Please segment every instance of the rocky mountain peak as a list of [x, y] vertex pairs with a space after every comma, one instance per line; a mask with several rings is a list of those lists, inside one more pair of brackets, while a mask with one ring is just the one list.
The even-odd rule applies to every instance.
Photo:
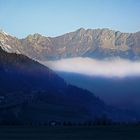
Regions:
[[9, 34], [7, 33], [2, 29], [0, 29], [0, 34], [7, 35]]
[[86, 31], [87, 30], [83, 28], [79, 28], [76, 32], [82, 33]]
[[29, 35], [25, 38], [29, 41], [32, 42], [33, 40], [37, 40], [43, 37], [43, 36], [37, 33], [36, 33], [32, 35]]

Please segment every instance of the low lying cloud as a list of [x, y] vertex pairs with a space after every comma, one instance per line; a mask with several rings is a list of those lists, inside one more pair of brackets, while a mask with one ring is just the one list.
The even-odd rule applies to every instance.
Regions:
[[56, 71], [70, 72], [87, 75], [92, 76], [96, 76], [113, 77], [119, 77], [136, 76], [140, 75], [140, 61], [138, 62], [131, 61], [123, 59], [102, 60], [98, 60], [90, 58], [85, 58], [77, 57], [79, 58], [64, 59], [56, 61], [50, 61], [40, 62], [43, 64], [47, 66], [53, 70]]

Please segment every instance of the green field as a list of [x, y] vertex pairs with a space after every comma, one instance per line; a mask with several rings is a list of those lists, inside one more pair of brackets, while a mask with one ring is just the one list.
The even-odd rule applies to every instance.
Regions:
[[56, 127], [42, 126], [33, 127], [29, 126], [0, 126], [0, 140], [44, 140], [140, 140], [140, 126], [127, 126], [118, 125], [114, 126], [54, 126]]

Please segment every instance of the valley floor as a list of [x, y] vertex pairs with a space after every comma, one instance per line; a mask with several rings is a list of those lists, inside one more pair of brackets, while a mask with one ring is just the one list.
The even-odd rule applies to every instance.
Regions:
[[113, 126], [54, 126], [48, 127], [50, 126], [39, 126], [35, 127], [27, 126], [0, 126], [0, 140], [44, 140], [140, 140], [140, 126], [120, 125], [115, 125]]

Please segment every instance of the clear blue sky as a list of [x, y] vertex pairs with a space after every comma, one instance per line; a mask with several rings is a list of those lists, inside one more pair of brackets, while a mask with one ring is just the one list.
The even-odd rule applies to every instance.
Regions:
[[11, 34], [20, 38], [24, 37], [29, 34], [32, 34], [37, 32], [47, 36], [56, 36], [68, 32], [75, 30], [81, 27], [88, 28], [109, 28], [122, 31], [123, 32], [133, 32], [140, 31], [140, 0], [0, 0], [0, 28], [4, 29], [7, 32]]

